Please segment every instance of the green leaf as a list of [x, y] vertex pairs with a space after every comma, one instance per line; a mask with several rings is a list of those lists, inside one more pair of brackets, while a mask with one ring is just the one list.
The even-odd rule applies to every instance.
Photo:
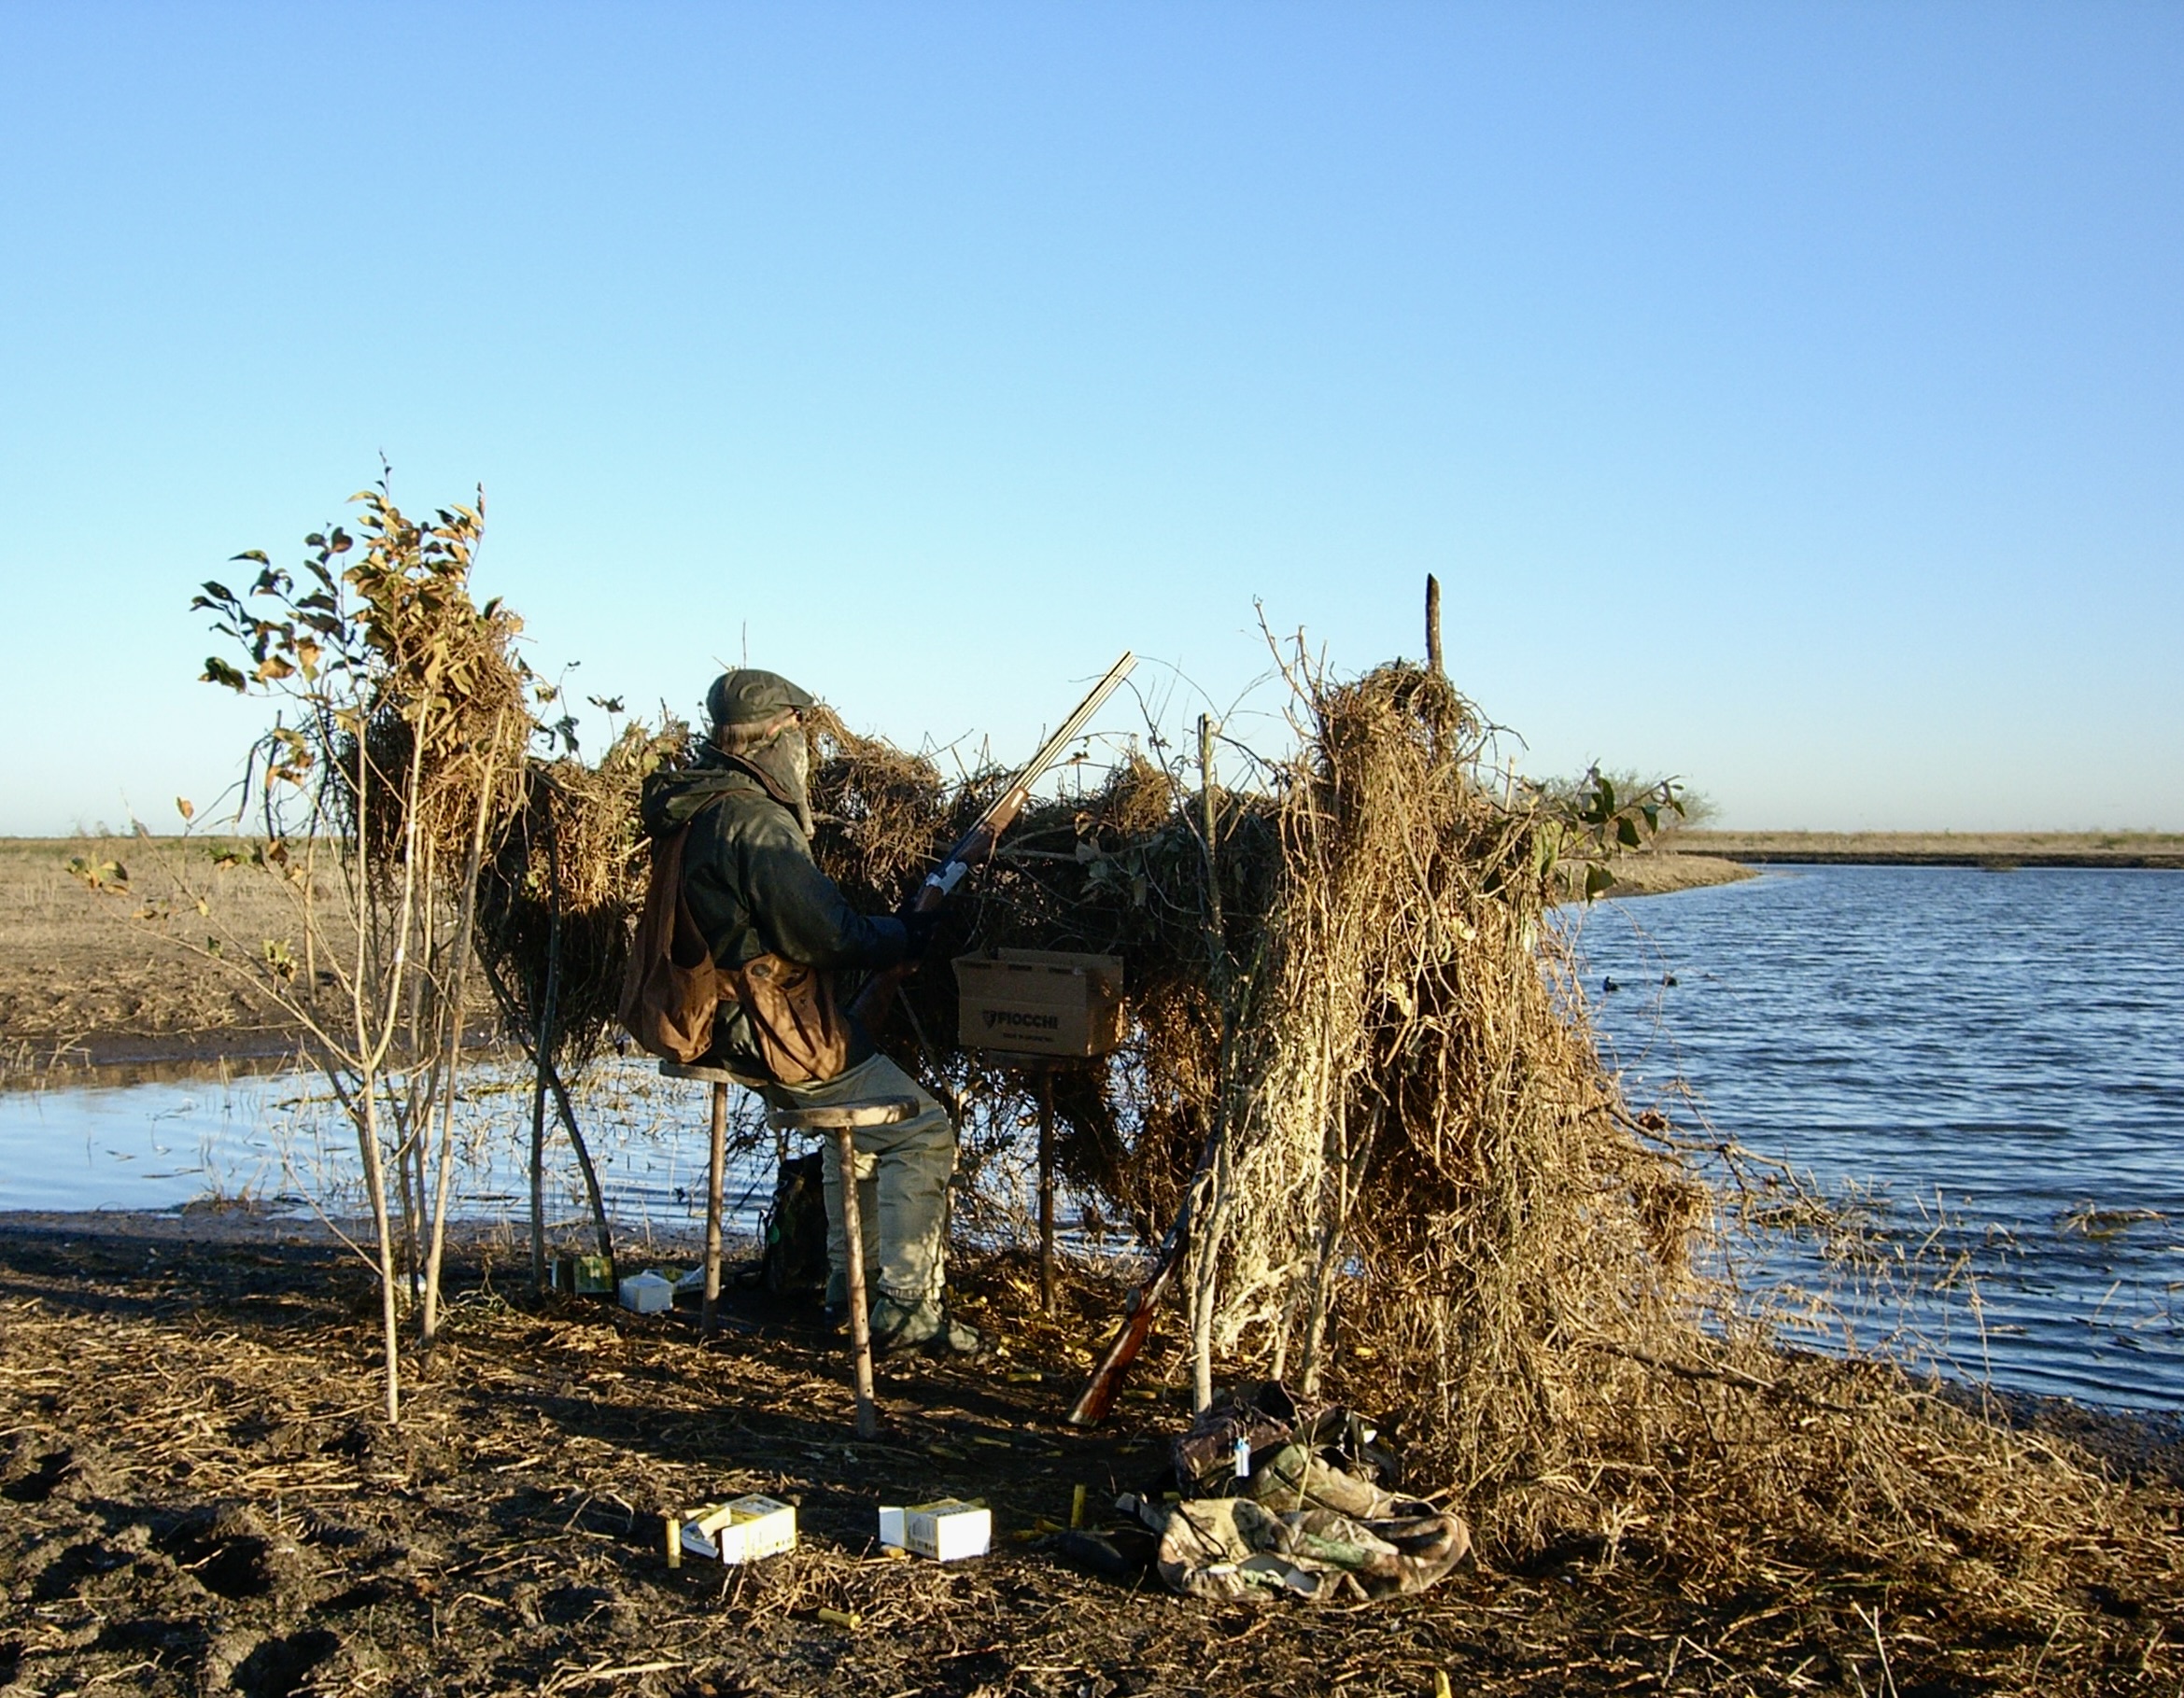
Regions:
[[224, 685], [242, 695], [247, 692], [248, 681], [236, 667], [216, 657], [207, 656], [199, 681]]
[[126, 893], [128, 886], [128, 873], [121, 863], [112, 861], [92, 862], [82, 856], [71, 856], [65, 863], [67, 871], [89, 890]]
[[290, 947], [286, 940], [266, 939], [261, 942], [261, 958], [275, 977], [285, 984], [293, 981], [297, 974], [297, 964]]
[[1625, 847], [1635, 849], [1641, 847], [1642, 839], [1635, 821], [1626, 814], [1616, 821], [1616, 838]]
[[1616, 877], [1603, 864], [1596, 863], [1587, 866], [1584, 896], [1585, 901], [1590, 904], [1614, 884]]

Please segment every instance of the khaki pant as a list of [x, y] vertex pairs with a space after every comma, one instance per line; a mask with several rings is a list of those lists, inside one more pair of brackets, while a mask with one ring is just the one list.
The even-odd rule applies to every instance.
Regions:
[[[913, 1097], [921, 1105], [919, 1114], [899, 1123], [856, 1129], [853, 1134], [867, 1291], [910, 1306], [939, 1297], [943, 1286], [948, 1186], [956, 1163], [956, 1130], [938, 1102], [889, 1058], [877, 1054], [826, 1083], [803, 1086], [770, 1085], [765, 1091], [768, 1101], [784, 1108], [832, 1106], [886, 1097]], [[824, 1145], [831, 1301], [846, 1292], [847, 1264], [835, 1134], [828, 1132]]]

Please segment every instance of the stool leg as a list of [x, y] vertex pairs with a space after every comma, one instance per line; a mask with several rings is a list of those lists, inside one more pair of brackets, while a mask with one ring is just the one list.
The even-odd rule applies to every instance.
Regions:
[[850, 1316], [852, 1362], [855, 1397], [855, 1432], [859, 1438], [875, 1438], [877, 1430], [870, 1338], [862, 1243], [862, 1226], [852, 1129], [842, 1127], [835, 1130], [845, 1242], [847, 1299]]
[[706, 1219], [703, 1299], [701, 1309], [701, 1335], [710, 1335], [715, 1327], [722, 1263], [722, 1216], [725, 1176], [725, 1141], [728, 1088], [726, 1083], [716, 1081], [712, 1087], [709, 1172]]

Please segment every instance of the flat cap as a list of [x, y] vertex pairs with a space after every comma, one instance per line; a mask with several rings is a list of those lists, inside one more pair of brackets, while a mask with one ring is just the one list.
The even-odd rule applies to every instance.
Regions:
[[723, 673], [710, 687], [706, 699], [709, 715], [715, 727], [764, 723], [789, 709], [803, 710], [814, 706], [815, 698], [782, 675], [761, 669], [744, 668]]

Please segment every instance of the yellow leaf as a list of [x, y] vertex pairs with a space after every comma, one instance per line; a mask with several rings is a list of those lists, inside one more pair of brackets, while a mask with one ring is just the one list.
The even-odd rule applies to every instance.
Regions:
[[185, 821], [190, 821], [194, 814], [194, 807], [190, 801], [183, 797], [176, 797], [176, 804], [178, 811]]

